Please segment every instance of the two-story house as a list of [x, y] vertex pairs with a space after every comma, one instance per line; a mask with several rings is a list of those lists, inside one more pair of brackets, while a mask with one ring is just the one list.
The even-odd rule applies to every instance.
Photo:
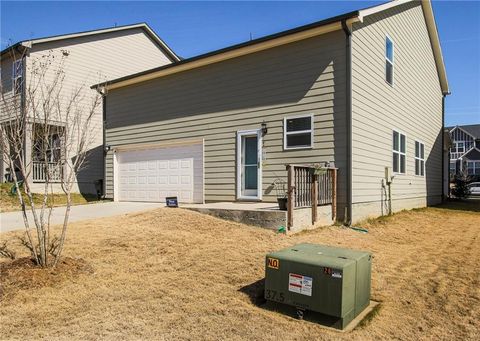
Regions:
[[[31, 75], [33, 63], [46, 57], [59, 59], [67, 55], [62, 66], [64, 77], [60, 96], [70, 97], [72, 91], [78, 89], [84, 84], [86, 85], [80, 97], [84, 108], [97, 93], [89, 87], [101, 79], [117, 78], [143, 70], [178, 62], [180, 59], [157, 35], [146, 23], [130, 25], [28, 40], [19, 42], [1, 51], [1, 87], [4, 97], [19, 101], [25, 96], [25, 89]], [[90, 127], [94, 132], [85, 168], [77, 176], [74, 191], [85, 193], [96, 193], [94, 182], [104, 177], [104, 146], [102, 106], [100, 105], [94, 116]], [[26, 129], [23, 158], [34, 167], [30, 173], [33, 191], [42, 191], [45, 179], [44, 160], [37, 159], [46, 156], [35, 152], [35, 140], [28, 137], [28, 127]], [[59, 170], [49, 170], [53, 174], [60, 174], [62, 163], [55, 159], [60, 157], [60, 153], [54, 150], [46, 152], [50, 166]], [[10, 170], [4, 163], [0, 163], [0, 175], [2, 182], [8, 180]], [[4, 109], [0, 116], [0, 124], [7, 124], [11, 119]], [[52, 133], [52, 149], [59, 148], [60, 138]], [[76, 155], [66, 155], [68, 160]], [[26, 117], [30, 117], [30, 113], [25, 113]], [[54, 79], [46, 77], [47, 81]]]
[[480, 179], [480, 124], [475, 124], [473, 125], [466, 125], [450, 127], [446, 128], [449, 132], [452, 141], [450, 151], [450, 176], [452, 179], [454, 175], [461, 173], [465, 173], [472, 177]]
[[406, 1], [402, 0], [352, 12], [114, 80], [92, 87], [108, 90], [105, 112], [106, 118], [106, 195], [114, 200], [133, 201], [164, 201], [167, 195], [177, 195], [181, 202], [248, 201], [276, 202], [272, 187], [277, 179], [287, 179], [286, 165], [329, 162], [338, 168], [338, 218], [354, 221], [383, 213], [389, 185], [391, 206], [394, 211], [440, 203], [442, 198], [443, 126], [443, 101], [449, 90], [436, 26], [430, 1]]

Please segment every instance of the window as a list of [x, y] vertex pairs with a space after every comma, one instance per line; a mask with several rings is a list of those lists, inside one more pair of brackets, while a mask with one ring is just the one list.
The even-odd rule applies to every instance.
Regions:
[[392, 40], [388, 37], [386, 37], [385, 55], [386, 63], [386, 81], [391, 85], [393, 85], [394, 79], [394, 45]]
[[61, 147], [61, 139], [58, 133], [54, 133], [49, 136], [47, 141], [40, 137], [34, 141], [33, 152], [32, 157], [34, 161], [42, 162], [46, 161], [50, 163], [57, 163], [61, 161], [61, 154], [62, 156]]
[[465, 151], [465, 144], [462, 140], [462, 142], [454, 142], [452, 150], [454, 153], [458, 153], [463, 154]]
[[406, 174], [406, 136], [396, 131], [393, 131], [393, 172], [395, 173]]
[[415, 175], [422, 176], [424, 176], [425, 168], [424, 146], [424, 144], [417, 141], [415, 141]]
[[450, 161], [450, 173], [452, 174], [456, 174], [456, 161]]
[[284, 149], [290, 149], [313, 148], [313, 115], [308, 115], [306, 116], [288, 117], [284, 119]]
[[12, 74], [13, 86], [14, 94], [18, 94], [22, 92], [23, 80], [23, 60], [19, 59], [21, 60], [14, 61], [13, 66]]
[[467, 161], [467, 171], [468, 175], [480, 175], [480, 161]]

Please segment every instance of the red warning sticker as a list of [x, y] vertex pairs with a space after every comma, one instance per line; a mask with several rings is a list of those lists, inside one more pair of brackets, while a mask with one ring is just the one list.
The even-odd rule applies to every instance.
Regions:
[[289, 273], [289, 286], [288, 290], [296, 293], [308, 296], [312, 296], [312, 291], [313, 279], [310, 277], [302, 275], [291, 273]]

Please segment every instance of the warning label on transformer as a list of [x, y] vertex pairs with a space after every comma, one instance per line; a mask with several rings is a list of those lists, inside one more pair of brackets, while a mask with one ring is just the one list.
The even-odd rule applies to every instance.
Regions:
[[312, 289], [313, 279], [310, 277], [305, 276], [297, 274], [289, 273], [289, 285], [288, 289], [289, 291], [308, 296], [312, 296]]

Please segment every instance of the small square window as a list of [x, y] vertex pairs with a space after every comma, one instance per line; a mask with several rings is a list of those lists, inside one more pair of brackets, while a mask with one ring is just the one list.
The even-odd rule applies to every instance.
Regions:
[[313, 148], [313, 115], [305, 115], [307, 116], [289, 117], [284, 119], [284, 149], [290, 149]]

